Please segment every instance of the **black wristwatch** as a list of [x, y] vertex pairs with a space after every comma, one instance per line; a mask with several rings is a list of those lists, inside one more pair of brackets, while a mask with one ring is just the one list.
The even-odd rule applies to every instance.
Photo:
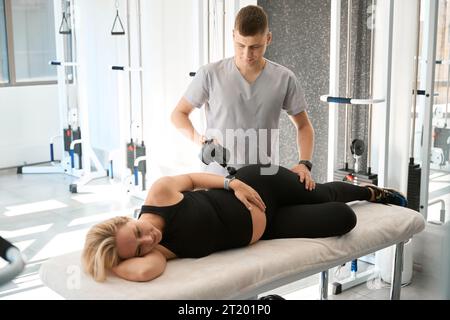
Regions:
[[312, 170], [312, 166], [313, 166], [312, 162], [308, 160], [301, 160], [300, 159], [299, 164], [301, 164], [305, 165], [308, 169], [310, 171]]

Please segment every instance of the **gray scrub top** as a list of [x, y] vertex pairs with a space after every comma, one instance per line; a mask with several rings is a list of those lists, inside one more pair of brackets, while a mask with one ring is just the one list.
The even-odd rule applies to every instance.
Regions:
[[295, 115], [306, 110], [306, 103], [303, 90], [293, 72], [285, 67], [266, 59], [265, 67], [255, 81], [251, 84], [244, 78], [235, 65], [234, 56], [217, 62], [208, 64], [200, 68], [185, 93], [184, 98], [195, 107], [199, 108], [205, 105], [207, 129], [205, 135], [209, 138], [215, 138], [231, 152], [231, 157], [229, 164], [239, 168], [246, 164], [259, 163], [278, 163], [278, 130], [280, 114], [283, 108], [289, 115]]

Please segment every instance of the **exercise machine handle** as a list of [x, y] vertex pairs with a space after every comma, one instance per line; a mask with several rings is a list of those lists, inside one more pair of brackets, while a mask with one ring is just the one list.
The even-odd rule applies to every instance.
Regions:
[[347, 104], [351, 104], [351, 98], [337, 97], [326, 96], [322, 96], [321, 95], [320, 100], [324, 102], [334, 103]]
[[9, 262], [9, 264], [5, 267], [0, 270], [0, 285], [8, 282], [13, 279], [22, 272], [25, 267], [25, 262], [20, 250], [4, 238], [0, 237], [0, 257]]
[[112, 67], [111, 65], [111, 69], [117, 71], [121, 71], [136, 72], [140, 72], [144, 69], [141, 68], [143, 67], [133, 68], [126, 66], [113, 65]]
[[64, 62], [53, 60], [51, 61], [49, 61], [49, 65], [58, 66], [76, 66], [79, 65], [75, 62]]
[[335, 97], [327, 95], [324, 95], [320, 97], [321, 101], [330, 103], [347, 104], [357, 104], [364, 105], [375, 104], [380, 103], [385, 101], [385, 99], [360, 99], [341, 97]]
[[[422, 90], [418, 89], [416, 94], [419, 95], [424, 95], [428, 97], [429, 97], [430, 94], [427, 93], [426, 90]], [[439, 96], [439, 94], [440, 93], [436, 92], [435, 91], [434, 96]], [[414, 93], [414, 88], [413, 90], [413, 95]]]

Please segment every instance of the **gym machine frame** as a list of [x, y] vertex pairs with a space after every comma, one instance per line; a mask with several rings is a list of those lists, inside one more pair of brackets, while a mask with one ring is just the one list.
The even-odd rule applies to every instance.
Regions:
[[[118, 12], [118, 0], [116, 3], [117, 14], [110, 35], [117, 36], [127, 35], [128, 66], [120, 65], [115, 65], [111, 66], [111, 70], [116, 72], [127, 73], [129, 102], [128, 100], [129, 115], [124, 114], [130, 123], [129, 132], [129, 139], [121, 139], [121, 143], [126, 141], [126, 148], [125, 152], [120, 152], [121, 157], [126, 158], [126, 166], [125, 171], [130, 170], [132, 174], [126, 175], [123, 180], [127, 193], [144, 201], [147, 195], [146, 186], [146, 181], [147, 161], [146, 148], [143, 137], [144, 128], [143, 121], [143, 82], [142, 53], [141, 6], [141, 0], [136, 0], [135, 3], [137, 30], [138, 60], [138, 67], [132, 66], [131, 20], [131, 14], [130, 1], [126, 0], [126, 19], [127, 31], [124, 30]], [[133, 73], [139, 73], [139, 99], [140, 109], [136, 113], [133, 107], [133, 96], [132, 77]], [[118, 20], [123, 32], [113, 32]]]
[[[340, 181], [344, 180], [356, 183], [361, 182], [374, 184], [378, 184], [378, 179], [377, 175], [371, 172], [371, 136], [372, 108], [373, 104], [378, 104], [384, 102], [385, 98], [373, 98], [373, 76], [374, 70], [373, 65], [374, 61], [374, 43], [375, 45], [373, 14], [372, 15], [372, 22], [370, 56], [370, 67], [369, 98], [365, 99], [358, 99], [350, 97], [352, 94], [350, 84], [352, 75], [351, 50], [352, 6], [352, 1], [348, 0], [347, 27], [346, 62], [346, 79], [345, 98], [334, 94], [321, 96], [320, 100], [324, 102], [340, 104], [345, 104], [344, 145], [344, 168], [340, 169], [334, 171], [334, 180]], [[363, 141], [359, 139], [354, 139], [351, 145], [351, 150], [355, 160], [354, 170], [349, 169], [347, 159], [348, 149], [349, 131], [348, 127], [349, 121], [349, 105], [368, 105], [368, 144], [367, 171], [362, 173], [359, 169], [359, 158], [364, 151], [365, 146]], [[330, 92], [339, 92], [339, 86], [334, 91], [331, 87]], [[372, 8], [375, 8], [375, 1], [372, 0]], [[337, 42], [339, 46], [339, 40]]]
[[423, 136], [420, 158], [421, 160], [420, 191], [420, 197], [419, 210], [426, 220], [428, 216], [428, 206], [434, 202], [429, 203], [429, 187], [430, 165], [430, 155], [432, 148], [432, 139], [433, 125], [432, 123], [433, 115], [435, 71], [436, 59], [437, 30], [438, 16], [438, 11], [439, 5], [438, 0], [425, 1], [425, 14], [424, 35], [422, 43], [422, 51], [425, 55], [424, 60], [435, 62], [430, 64], [428, 63], [424, 65], [421, 73], [420, 82], [425, 84], [424, 95]]
[[[17, 173], [21, 174], [36, 173], [64, 173], [80, 179], [69, 185], [69, 189], [71, 193], [84, 192], [90, 192], [90, 187], [85, 185], [91, 181], [91, 180], [107, 176], [107, 172], [102, 166], [90, 145], [89, 132], [89, 123], [87, 107], [81, 98], [77, 103], [77, 113], [69, 109], [69, 83], [67, 79], [66, 67], [72, 67], [73, 75], [72, 80], [72, 85], [77, 87], [77, 101], [81, 94], [79, 84], [79, 73], [84, 74], [84, 71], [77, 62], [77, 58], [76, 41], [74, 0], [65, 0], [69, 8], [69, 17], [71, 29], [62, 27], [67, 27], [67, 13], [65, 8], [62, 14], [59, 9], [61, 3], [59, 0], [55, 0], [54, 3], [56, 21], [62, 21], [56, 25], [63, 36], [71, 35], [72, 57], [74, 61], [64, 61], [68, 49], [65, 45], [66, 39], [56, 35], [57, 56], [62, 57], [62, 59], [48, 62], [49, 64], [58, 67], [58, 88], [59, 96], [60, 130], [63, 134], [70, 133], [72, 138], [66, 142], [63, 136], [58, 135], [50, 138], [50, 166], [26, 166], [18, 167]], [[54, 158], [54, 141], [58, 138], [62, 138], [63, 142], [63, 146], [61, 152], [61, 159], [58, 163]], [[69, 123], [69, 112], [73, 112], [72, 116], [80, 126], [76, 129], [72, 129], [70, 125], [68, 129], [64, 127], [64, 119]], [[91, 160], [95, 168], [94, 172], [91, 169]], [[78, 161], [78, 170], [76, 167], [76, 158]], [[66, 156], [66, 149], [69, 153], [69, 157]], [[80, 136], [83, 131], [83, 137]]]
[[[366, 175], [358, 175], [359, 181], [372, 182], [371, 178], [371, 145], [370, 141], [371, 137], [371, 129], [370, 125], [372, 114], [372, 104], [376, 103], [380, 105], [384, 104], [386, 112], [384, 120], [385, 135], [381, 138], [383, 142], [384, 152], [379, 152], [378, 156], [387, 158], [388, 152], [389, 122], [389, 114], [391, 99], [391, 76], [393, 23], [394, 1], [389, 0], [388, 25], [388, 31], [386, 47], [386, 70], [385, 91], [384, 98], [373, 99], [374, 92], [370, 89], [370, 97], [367, 99], [357, 99], [350, 97], [349, 86], [349, 79], [350, 75], [349, 68], [350, 45], [347, 45], [347, 76], [346, 97], [339, 97], [340, 49], [340, 38], [341, 0], [332, 0], [331, 7], [330, 67], [329, 95], [321, 96], [320, 100], [329, 103], [328, 158], [328, 166], [327, 175], [328, 181], [333, 181], [338, 176], [336, 172], [344, 170], [346, 174], [354, 172], [348, 171], [348, 166], [341, 170], [335, 170], [335, 160], [337, 157], [338, 135], [338, 106], [335, 104], [345, 104], [346, 110], [346, 119], [345, 124], [347, 133], [348, 111], [348, 104], [369, 104], [369, 122], [368, 165], [367, 164], [368, 171]], [[357, 271], [356, 261], [352, 261], [351, 274], [350, 278], [344, 280], [338, 283], [333, 283], [333, 293], [336, 294], [367, 281], [373, 274], [372, 269], [358, 274]], [[387, 165], [383, 159], [382, 164], [378, 169], [377, 182], [383, 185], [386, 180], [387, 169]], [[350, 36], [351, 24], [351, 0], [347, 0], [350, 2], [348, 8], [348, 23], [347, 40]], [[346, 134], [345, 139], [345, 163], [347, 160], [348, 138]], [[373, 71], [373, 61], [371, 61], [371, 74]], [[376, 42], [372, 40], [372, 45]], [[371, 79], [371, 88], [373, 84]]]

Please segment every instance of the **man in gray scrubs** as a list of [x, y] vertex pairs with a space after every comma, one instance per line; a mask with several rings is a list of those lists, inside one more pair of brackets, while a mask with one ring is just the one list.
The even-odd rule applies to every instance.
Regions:
[[[272, 35], [268, 28], [267, 15], [261, 7], [251, 5], [241, 9], [236, 17], [233, 35], [235, 56], [205, 65], [198, 70], [192, 82], [172, 113], [171, 120], [180, 131], [196, 144], [201, 145], [208, 139], [214, 139], [232, 152], [229, 164], [237, 168], [250, 163], [278, 163], [278, 128], [281, 111], [285, 110], [297, 128], [297, 143], [299, 151], [299, 163], [290, 169], [298, 174], [301, 182], [305, 181], [305, 187], [310, 190], [315, 189], [315, 183], [310, 174], [314, 140], [314, 131], [307, 114], [304, 93], [294, 73], [287, 68], [264, 58], [264, 54], [272, 39]], [[205, 134], [198, 134], [188, 116], [196, 108], [200, 108], [205, 104], [207, 128]], [[226, 170], [221, 171], [209, 170], [226, 175]]]

